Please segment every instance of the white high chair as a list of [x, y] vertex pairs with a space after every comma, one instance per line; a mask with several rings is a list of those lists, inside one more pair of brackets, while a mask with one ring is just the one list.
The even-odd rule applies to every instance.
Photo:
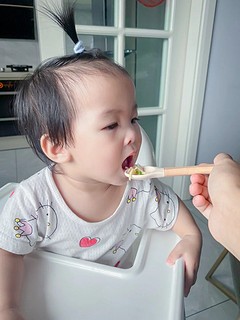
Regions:
[[[117, 268], [63, 256], [48, 252], [38, 251], [25, 256], [25, 275], [21, 309], [27, 320], [63, 320], [67, 319], [76, 320], [82, 319], [87, 320], [103, 319], [108, 320], [129, 320], [133, 319], [144, 320], [148, 319], [155, 320], [184, 320], [183, 294], [184, 270], [182, 260], [178, 260], [174, 266], [170, 267], [165, 263], [170, 252], [179, 240], [176, 234], [171, 231], [163, 232], [152, 230], [147, 230], [143, 234], [133, 256], [134, 260], [132, 265], [128, 268]], [[142, 165], [151, 165], [155, 163], [152, 146], [146, 134], [142, 129], [143, 141], [138, 161]], [[0, 189], [0, 213], [5, 202], [15, 187], [16, 183], [9, 183]]]

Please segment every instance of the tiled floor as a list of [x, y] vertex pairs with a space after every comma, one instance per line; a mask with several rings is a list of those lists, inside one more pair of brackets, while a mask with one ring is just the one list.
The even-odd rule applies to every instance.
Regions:
[[[203, 246], [200, 266], [198, 274], [198, 278], [196, 284], [193, 286], [189, 295], [185, 300], [185, 304], [186, 320], [236, 320], [238, 313], [238, 306], [218, 289], [204, 278], [224, 248], [214, 240], [208, 231], [207, 220], [195, 209], [190, 201], [186, 201], [185, 203], [192, 213], [203, 235]], [[228, 254], [213, 275], [226, 286], [233, 290], [233, 286]]]

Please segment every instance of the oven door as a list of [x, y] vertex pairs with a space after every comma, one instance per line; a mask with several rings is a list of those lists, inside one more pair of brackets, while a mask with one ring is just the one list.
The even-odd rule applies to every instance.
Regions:
[[17, 128], [17, 120], [18, 119], [14, 118], [13, 112], [13, 108], [12, 103], [16, 92], [16, 88], [19, 83], [20, 80], [1, 80], [0, 78], [0, 137], [15, 136], [21, 135], [20, 134]]

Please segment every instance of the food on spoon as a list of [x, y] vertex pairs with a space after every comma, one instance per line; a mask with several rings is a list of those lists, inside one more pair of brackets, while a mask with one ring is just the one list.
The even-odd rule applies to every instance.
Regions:
[[133, 179], [132, 178], [132, 175], [144, 175], [145, 173], [143, 167], [138, 164], [133, 165], [135, 166], [126, 169], [126, 173], [129, 174], [129, 180]]

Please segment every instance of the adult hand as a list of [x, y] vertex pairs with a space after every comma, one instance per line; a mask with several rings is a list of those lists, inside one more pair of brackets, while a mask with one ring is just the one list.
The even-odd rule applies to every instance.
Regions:
[[192, 175], [191, 178], [190, 193], [193, 197], [193, 204], [208, 220], [209, 229], [214, 238], [229, 250], [234, 255], [240, 260], [240, 245], [239, 247], [240, 239], [240, 167], [238, 163], [232, 160], [232, 159], [229, 155], [222, 153], [215, 157], [214, 162], [214, 167], [209, 176], [199, 175]]

